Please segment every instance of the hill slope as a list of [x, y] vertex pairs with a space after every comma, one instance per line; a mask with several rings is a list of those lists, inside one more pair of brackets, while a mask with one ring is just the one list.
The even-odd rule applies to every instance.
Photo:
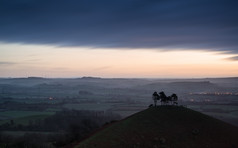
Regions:
[[183, 107], [167, 106], [161, 106], [147, 109], [121, 121], [117, 122], [102, 130], [75, 146], [77, 148], [146, 148], [160, 148], [158, 147], [167, 148], [199, 148], [203, 147], [216, 148], [234, 148], [238, 147], [238, 128], [203, 114]]

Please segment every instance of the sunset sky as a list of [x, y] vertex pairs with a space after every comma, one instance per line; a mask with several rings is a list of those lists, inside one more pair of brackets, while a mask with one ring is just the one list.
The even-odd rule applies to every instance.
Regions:
[[237, 0], [122, 0], [118, 1], [106, 0], [33, 0], [0, 0], [0, 77], [27, 77], [31, 76], [48, 77], [74, 77], [91, 76], [111, 78], [119, 77], [126, 78], [188, 78], [221, 77], [233, 77], [238, 76], [238, 12], [237, 8], [238, 4]]

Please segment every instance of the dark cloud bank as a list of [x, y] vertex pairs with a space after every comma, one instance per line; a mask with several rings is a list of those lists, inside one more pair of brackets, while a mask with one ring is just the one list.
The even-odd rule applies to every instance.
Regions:
[[227, 51], [233, 53], [238, 53], [238, 0], [116, 0], [57, 0], [0, 0], [0, 41], [7, 42], [14, 42], [40, 44], [51, 44], [61, 46], [82, 46], [110, 48], [155, 48], [162, 47], [167, 49], [180, 48], [193, 49], [198, 48], [203, 49]]

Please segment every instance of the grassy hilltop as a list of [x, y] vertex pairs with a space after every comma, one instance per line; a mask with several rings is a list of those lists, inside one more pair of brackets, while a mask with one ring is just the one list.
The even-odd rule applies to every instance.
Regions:
[[112, 124], [100, 130], [85, 140], [76, 145], [75, 148], [199, 148], [203, 147], [214, 148], [234, 148], [238, 147], [238, 128], [236, 127], [216, 119], [198, 112], [183, 107], [169, 106], [159, 106], [150, 108], [135, 114], [125, 119], [118, 122]]

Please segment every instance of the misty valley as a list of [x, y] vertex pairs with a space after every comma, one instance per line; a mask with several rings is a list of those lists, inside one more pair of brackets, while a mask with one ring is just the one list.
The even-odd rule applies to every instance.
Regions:
[[152, 95], [153, 91], [164, 91], [166, 95], [170, 95], [176, 93], [178, 97], [178, 105], [186, 107], [203, 113], [222, 120], [238, 127], [238, 78], [215, 78], [193, 79], [115, 79], [109, 79], [93, 77], [71, 78], [51, 78], [29, 77], [27, 78], [0, 78], [0, 146], [19, 147], [19, 146], [26, 147], [57, 147], [64, 146], [76, 141], [84, 138], [99, 128], [106, 125], [129, 116], [137, 112], [147, 109], [150, 104], [153, 104]]

